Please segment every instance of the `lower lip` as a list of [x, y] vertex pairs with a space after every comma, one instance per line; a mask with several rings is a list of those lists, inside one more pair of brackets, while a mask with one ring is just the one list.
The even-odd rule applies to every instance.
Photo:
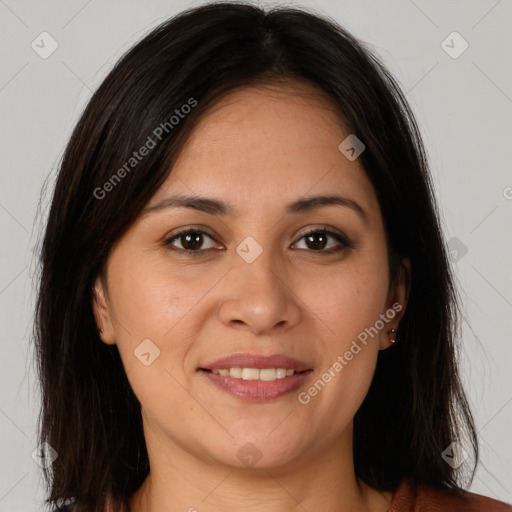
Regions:
[[235, 378], [227, 376], [223, 376], [204, 370], [199, 370], [201, 374], [205, 377], [212, 383], [222, 389], [239, 398], [254, 401], [265, 401], [279, 398], [300, 388], [309, 377], [313, 370], [310, 370], [295, 374], [291, 376], [271, 381], [253, 380], [244, 380], [240, 378]]

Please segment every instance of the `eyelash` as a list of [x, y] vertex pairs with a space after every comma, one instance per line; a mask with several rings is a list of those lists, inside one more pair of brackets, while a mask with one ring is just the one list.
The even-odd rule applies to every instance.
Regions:
[[[298, 241], [299, 241], [310, 235], [319, 233], [329, 235], [341, 244], [333, 248], [322, 250], [310, 250], [306, 249], [306, 251], [326, 255], [336, 254], [346, 248], [351, 248], [355, 245], [345, 236], [330, 230], [326, 225], [321, 228], [313, 228], [302, 234]], [[172, 246], [172, 242], [188, 234], [201, 234], [209, 237], [214, 240], [213, 236], [207, 232], [201, 229], [185, 228], [176, 233], [171, 237], [165, 240], [164, 245], [170, 248], [171, 250], [181, 252], [188, 256], [194, 257], [198, 257], [210, 249], [189, 250], [177, 248]]]

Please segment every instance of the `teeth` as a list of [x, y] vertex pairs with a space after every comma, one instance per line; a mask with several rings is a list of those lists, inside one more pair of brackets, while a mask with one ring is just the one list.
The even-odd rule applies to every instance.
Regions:
[[242, 378], [243, 370], [242, 368], [231, 368], [227, 370], [224, 371], [227, 371], [229, 376], [231, 377], [238, 378]]
[[[277, 369], [261, 369], [259, 372], [259, 379], [265, 381], [269, 381], [276, 380], [277, 378]], [[256, 371], [258, 375], [258, 370], [256, 370]]]
[[[252, 368], [243, 368], [242, 371], [242, 379], [245, 380], [258, 380], [260, 377], [260, 372], [258, 369]], [[231, 372], [235, 369], [230, 369], [230, 376], [233, 376]], [[238, 373], [237, 371], [235, 375]]]
[[287, 376], [289, 371], [291, 372], [290, 375], [293, 375], [294, 371], [295, 370], [287, 370], [282, 368], [278, 368], [277, 370], [276, 368], [276, 377], [279, 378], [283, 378]]
[[212, 373], [223, 376], [228, 376], [245, 380], [254, 380], [271, 381], [287, 377], [294, 375], [295, 369], [275, 368], [258, 369], [254, 368], [230, 368], [228, 369], [216, 369], [212, 370]]

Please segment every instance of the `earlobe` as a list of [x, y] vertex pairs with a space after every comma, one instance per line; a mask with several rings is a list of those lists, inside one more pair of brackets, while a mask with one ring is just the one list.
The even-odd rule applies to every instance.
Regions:
[[110, 316], [108, 303], [103, 282], [101, 276], [98, 276], [93, 287], [93, 296], [92, 303], [93, 311], [100, 339], [106, 344], [112, 345], [115, 344], [114, 337], [113, 327]]

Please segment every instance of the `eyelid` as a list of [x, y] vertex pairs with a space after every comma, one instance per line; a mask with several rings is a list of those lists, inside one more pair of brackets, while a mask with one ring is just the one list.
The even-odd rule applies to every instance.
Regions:
[[178, 236], [186, 234], [190, 232], [198, 232], [206, 234], [212, 238], [216, 238], [216, 236], [208, 227], [201, 225], [195, 225], [191, 224], [193, 225], [188, 225], [177, 229], [173, 231], [164, 237], [165, 241], [178, 237]]

